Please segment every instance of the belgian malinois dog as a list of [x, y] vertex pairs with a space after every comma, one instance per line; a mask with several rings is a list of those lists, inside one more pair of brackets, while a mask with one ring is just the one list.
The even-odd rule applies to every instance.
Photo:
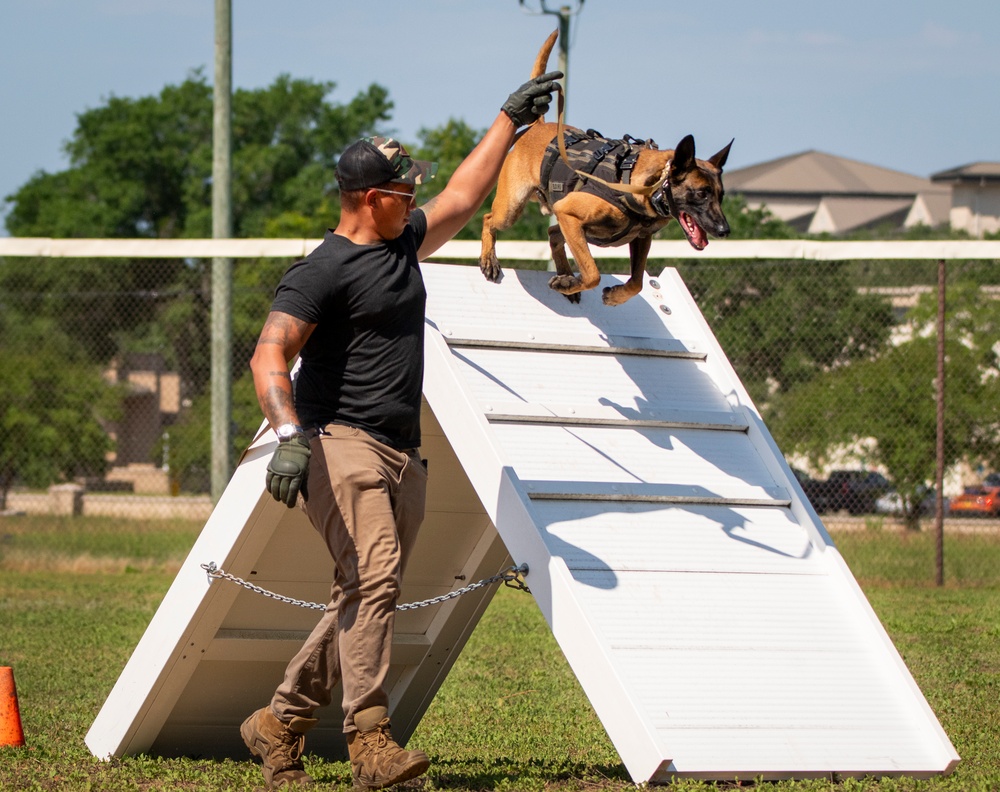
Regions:
[[[511, 227], [531, 199], [539, 202], [543, 214], [554, 213], [557, 223], [549, 227], [549, 244], [557, 272], [548, 285], [578, 303], [582, 291], [597, 287], [601, 277], [587, 243], [603, 247], [629, 244], [631, 273], [627, 283], [603, 289], [603, 303], [617, 306], [640, 292], [652, 236], [673, 219], [678, 220], [691, 246], [700, 251], [708, 245], [708, 235], [725, 238], [731, 230], [721, 207], [724, 191], [721, 176], [733, 140], [707, 161], [696, 159], [694, 138], [687, 134], [673, 150], [659, 150], [654, 143], [626, 137], [625, 141], [607, 141], [595, 133], [564, 126], [560, 123], [546, 123], [539, 119], [520, 135], [502, 167], [492, 208], [484, 218], [480, 267], [486, 279], [496, 282], [503, 276], [495, 252], [496, 233]], [[591, 165], [575, 169], [566, 155], [567, 138], [596, 138], [603, 142], [605, 153], [599, 156], [604, 163], [614, 163], [611, 178], [599, 177]], [[543, 75], [559, 31], [551, 34], [538, 53], [531, 76]], [[555, 181], [542, 173], [544, 169], [551, 175], [557, 156], [574, 174], [569, 180]], [[580, 273], [574, 275], [565, 253], [567, 243]], [[563, 129], [568, 134], [559, 145]]]

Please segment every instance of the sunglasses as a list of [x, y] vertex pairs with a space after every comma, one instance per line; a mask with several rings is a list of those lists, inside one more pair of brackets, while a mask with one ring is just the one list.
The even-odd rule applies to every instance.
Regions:
[[399, 196], [405, 199], [409, 202], [415, 201], [416, 197], [416, 191], [412, 192], [407, 192], [391, 190], [379, 188], [371, 188], [378, 192]]

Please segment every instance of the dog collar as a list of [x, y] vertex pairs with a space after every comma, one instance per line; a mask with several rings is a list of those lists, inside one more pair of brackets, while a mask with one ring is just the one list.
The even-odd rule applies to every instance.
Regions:
[[657, 214], [663, 217], [677, 216], [674, 213], [674, 204], [670, 188], [669, 177], [671, 165], [669, 160], [664, 168], [664, 172], [659, 186], [650, 197], [650, 202]]

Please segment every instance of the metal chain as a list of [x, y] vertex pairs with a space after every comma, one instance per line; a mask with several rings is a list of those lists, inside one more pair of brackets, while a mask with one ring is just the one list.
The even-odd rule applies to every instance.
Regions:
[[[406, 611], [441, 603], [502, 580], [504, 585], [530, 593], [530, 590], [520, 577], [528, 573], [528, 565], [524, 563], [518, 566], [512, 566], [500, 573], [439, 596], [412, 603], [396, 605], [396, 611]], [[213, 562], [208, 562], [200, 565], [207, 573], [210, 583], [213, 578], [228, 580], [250, 591], [275, 600], [307, 609], [326, 610], [326, 605], [297, 599], [272, 592], [224, 571]]]

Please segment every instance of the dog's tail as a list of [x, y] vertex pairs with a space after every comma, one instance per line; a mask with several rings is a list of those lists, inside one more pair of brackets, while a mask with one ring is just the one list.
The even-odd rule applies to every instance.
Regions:
[[[537, 55], [530, 77], [532, 79], [539, 77], [546, 72], [548, 59], [559, 34], [559, 30], [557, 29], [551, 33], [543, 44]], [[519, 130], [515, 137], [515, 143], [524, 134], [536, 124], [544, 120], [544, 116], [539, 115], [530, 125]]]
[[535, 61], [530, 77], [533, 79], [540, 76], [546, 72], [549, 57], [559, 34], [558, 28], [548, 37], [540, 49]]

